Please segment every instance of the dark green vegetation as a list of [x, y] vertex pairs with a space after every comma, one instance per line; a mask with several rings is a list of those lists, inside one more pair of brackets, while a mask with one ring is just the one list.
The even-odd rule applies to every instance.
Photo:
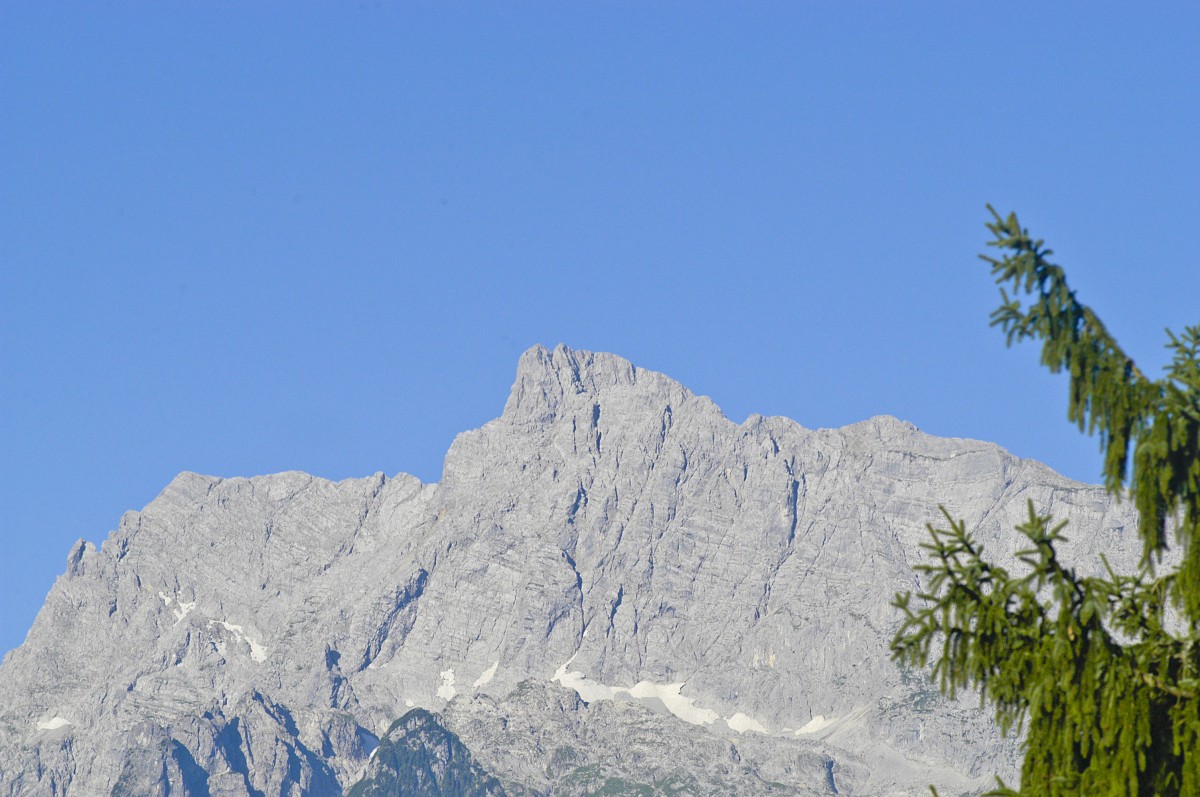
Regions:
[[[1139, 573], [1119, 575], [1106, 566], [1106, 577], [1081, 577], [1059, 560], [1056, 549], [1065, 528], [1030, 505], [1028, 521], [1017, 527], [1029, 543], [1018, 555], [1029, 571], [1018, 575], [988, 563], [973, 536], [947, 512], [948, 529], [931, 528], [930, 563], [919, 566], [926, 591], [897, 595], [896, 604], [906, 618], [892, 645], [894, 659], [906, 666], [924, 667], [932, 659], [932, 671], [944, 693], [977, 686], [1005, 731], [1024, 727], [1028, 732], [1020, 793], [1002, 786], [996, 795], [1200, 795], [1200, 522], [1200, 325], [1186, 328], [1180, 337], [1167, 332], [1174, 358], [1163, 379], [1150, 380], [1120, 348], [1091, 309], [1077, 301], [1060, 267], [1046, 260], [1053, 253], [1021, 229], [1014, 214], [1002, 219], [993, 209], [994, 222], [988, 224], [1003, 258], [986, 257], [1003, 295], [992, 322], [1006, 333], [1009, 344], [1029, 338], [1042, 340], [1042, 363], [1052, 371], [1069, 373], [1069, 420], [1100, 438], [1107, 492], [1135, 502], [1144, 554]], [[1168, 550], [1177, 566], [1163, 565]]]
[[414, 709], [392, 724], [372, 757], [366, 775], [347, 792], [347, 797], [420, 797], [502, 797], [505, 793], [499, 782], [475, 762], [468, 750], [453, 733], [441, 726], [430, 713], [422, 709]]

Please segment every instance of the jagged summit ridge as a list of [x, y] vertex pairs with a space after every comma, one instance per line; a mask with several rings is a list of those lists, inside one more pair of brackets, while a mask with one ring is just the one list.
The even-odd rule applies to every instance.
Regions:
[[[678, 402], [696, 398], [709, 405], [717, 415], [735, 425], [707, 396], [696, 396], [685, 386], [665, 374], [639, 367], [617, 354], [572, 349], [561, 343], [551, 349], [536, 343], [519, 357], [515, 380], [501, 417], [512, 422], [534, 421], [541, 424], [553, 419], [564, 399], [571, 396], [597, 396], [612, 391], [639, 387], [644, 392], [671, 396]], [[919, 429], [911, 423], [885, 414], [845, 427], [848, 431], [859, 427], [887, 429], [893, 434], [920, 433]], [[766, 422], [784, 423], [802, 428], [796, 421], [786, 417], [751, 414], [742, 425], [757, 425]]]
[[542, 422], [553, 418], [556, 410], [566, 397], [583, 394], [596, 394], [608, 388], [637, 386], [639, 375], [654, 382], [683, 388], [661, 374], [640, 370], [628, 361], [616, 355], [572, 350], [561, 343], [552, 350], [538, 344], [523, 353], [518, 362], [516, 377], [502, 416], [506, 419]]
[[[125, 773], [156, 760], [169, 772], [204, 773], [209, 794], [334, 794], [357, 780], [374, 745], [395, 720], [415, 706], [442, 712], [482, 767], [505, 781], [568, 794], [573, 772], [610, 760], [618, 748], [594, 746], [651, 723], [669, 749], [709, 749], [714, 737], [767, 764], [801, 756], [788, 778], [798, 793], [821, 792], [830, 766], [843, 794], [922, 793], [926, 782], [988, 785], [995, 770], [1011, 778], [1015, 751], [974, 708], [939, 702], [917, 674], [900, 672], [885, 649], [898, 620], [889, 603], [894, 591], [912, 586], [925, 528], [944, 503], [976, 529], [990, 551], [1007, 553], [1028, 499], [1094, 534], [1079, 536], [1072, 551], [1085, 570], [1103, 550], [1118, 568], [1139, 556], [1130, 507], [1113, 505], [1100, 488], [1075, 483], [988, 443], [933, 437], [886, 415], [840, 429], [809, 430], [786, 418], [752, 416], [739, 425], [675, 381], [611, 355], [536, 346], [523, 355], [502, 416], [455, 439], [437, 485], [400, 474], [332, 482], [296, 472], [231, 480], [182, 473], [144, 510], [128, 513], [102, 546], [76, 545], [26, 641], [0, 665], [0, 794], [111, 793]], [[516, 754], [505, 716], [560, 729], [574, 758], [544, 745]], [[666, 764], [639, 753], [619, 778], [666, 777]], [[588, 705], [551, 696], [567, 689]]]

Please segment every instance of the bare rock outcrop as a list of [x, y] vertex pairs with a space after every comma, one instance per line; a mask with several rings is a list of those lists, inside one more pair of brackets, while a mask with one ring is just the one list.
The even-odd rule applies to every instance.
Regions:
[[1118, 567], [1132, 568], [1140, 552], [1132, 508], [1112, 502], [1099, 487], [1076, 483], [988, 443], [932, 437], [895, 418], [879, 417], [840, 429], [809, 430], [783, 417], [729, 421], [710, 400], [615, 356], [559, 348], [526, 351], [501, 417], [454, 440], [439, 484], [379, 475], [334, 483], [297, 472], [232, 480], [183, 473], [141, 512], [128, 512], [100, 548], [78, 542], [25, 642], [0, 664], [0, 795], [338, 795], [360, 779], [387, 728], [415, 706], [434, 711], [483, 766], [515, 793], [584, 793], [605, 778], [651, 787], [676, 777], [686, 793], [762, 793], [917, 794], [934, 781], [962, 794], [991, 785], [993, 772], [1014, 779], [1019, 751], [973, 703], [948, 704], [918, 674], [897, 669], [886, 650], [899, 618], [889, 604], [895, 591], [919, 586], [912, 567], [941, 504], [976, 530], [991, 555], [1008, 565], [1027, 501], [1070, 522], [1068, 555], [1083, 571], [1098, 569], [1101, 551]]

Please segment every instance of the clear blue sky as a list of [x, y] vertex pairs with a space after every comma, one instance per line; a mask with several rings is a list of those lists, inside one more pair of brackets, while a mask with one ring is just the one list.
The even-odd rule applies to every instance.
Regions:
[[1154, 373], [1165, 363], [1163, 328], [1200, 322], [1200, 158], [1200, 14], [1195, 3], [231, 3], [5, 3], [0, 6], [0, 412], [0, 602], [0, 652], [19, 644], [77, 537], [101, 542], [125, 510], [143, 507], [180, 470], [235, 477], [297, 468], [332, 479], [404, 471], [435, 482], [452, 436], [500, 413], [520, 351], [537, 342], [616, 352], [711, 396], [736, 422], [753, 412], [787, 415], [810, 427], [837, 426], [888, 412], [934, 434], [988, 439], [1082, 480], [1098, 476], [1097, 446], [1065, 423], [1065, 382], [1042, 373], [1033, 347], [1010, 351], [986, 321], [997, 294], [982, 262], [986, 202], [1011, 211], [1053, 247], [1082, 299], [1095, 307], [1128, 350]]

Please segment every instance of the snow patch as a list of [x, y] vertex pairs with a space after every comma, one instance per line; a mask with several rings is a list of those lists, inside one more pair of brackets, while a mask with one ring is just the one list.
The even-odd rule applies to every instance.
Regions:
[[497, 660], [473, 682], [473, 688], [476, 690], [490, 682], [494, 677], [498, 669], [499, 661]]
[[[176, 623], [182, 621], [192, 610], [196, 605], [196, 601], [188, 602], [178, 601], [178, 608], [172, 609], [172, 612], [176, 618]], [[177, 601], [160, 590], [158, 595], [166, 607], [170, 607]]]
[[415, 706], [414, 702], [410, 699], [405, 699], [405, 703], [406, 707], [411, 708]]
[[753, 718], [741, 712], [738, 712], [725, 720], [727, 725], [733, 730], [739, 733], [743, 733], [747, 731], [752, 731], [764, 734], [769, 733], [763, 725]]
[[[245, 634], [244, 627], [221, 620], [210, 620], [207, 627], [211, 628], [219, 625], [232, 634], [240, 642], [244, 642], [249, 646], [251, 659], [258, 663], [264, 662], [269, 657], [269, 648]], [[182, 604], [190, 607], [196, 604]]]
[[665, 705], [668, 711], [677, 717], [693, 725], [704, 725], [714, 723], [719, 717], [716, 711], [695, 706], [692, 698], [683, 697], [680, 693], [685, 682], [669, 684], [656, 684], [646, 681], [641, 681], [628, 691], [631, 697], [642, 699], [649, 698], [657, 698]]
[[800, 735], [816, 733], [826, 728], [835, 722], [835, 718], [826, 718], [822, 715], [814, 715], [811, 720], [799, 729], [795, 731], [795, 735]]
[[567, 662], [558, 669], [551, 680], [576, 691], [585, 702], [593, 702], [599, 700], [610, 700], [620, 692], [627, 691], [619, 687], [614, 687], [586, 678], [582, 673], [577, 671], [571, 672], [567, 669], [576, 657], [572, 656]]
[[636, 700], [658, 699], [671, 714], [693, 725], [704, 725], [712, 723], [720, 718], [716, 711], [695, 706], [693, 698], [684, 697], [680, 693], [686, 682], [664, 684], [642, 681], [630, 688], [611, 686], [589, 679], [579, 671], [567, 671], [573, 660], [574, 656], [557, 670], [552, 680], [577, 692], [582, 700], [589, 703], [599, 700], [608, 700], [624, 695]]
[[448, 701], [452, 699], [457, 693], [455, 686], [455, 675], [453, 669], [448, 669], [440, 673], [441, 683], [436, 692], [437, 696]]
[[70, 721], [60, 716], [55, 716], [47, 720], [38, 721], [36, 724], [37, 730], [52, 730], [73, 724]]

